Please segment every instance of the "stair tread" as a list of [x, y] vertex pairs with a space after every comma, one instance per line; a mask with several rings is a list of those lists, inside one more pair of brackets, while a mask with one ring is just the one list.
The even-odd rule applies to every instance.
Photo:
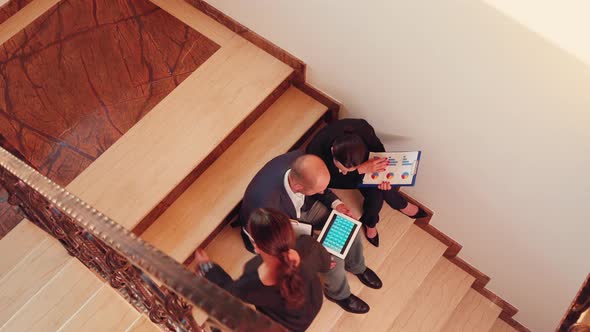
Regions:
[[[236, 35], [197, 69], [76, 178], [66, 188], [95, 208], [107, 215], [128, 229], [132, 229], [211, 152], [277, 87], [294, 71], [289, 67], [249, 42]], [[128, 204], [119, 204], [122, 200]]]
[[194, 29], [219, 45], [222, 46], [229, 42], [235, 35], [235, 33], [223, 25], [219, 23], [184, 0], [149, 0], [187, 25]]
[[444, 332], [466, 332], [470, 331], [475, 332], [482, 332], [489, 331], [498, 317], [502, 309], [498, 306], [473, 289], [470, 289], [459, 305], [457, 307], [442, 330]]
[[[407, 233], [412, 226], [413, 220], [396, 211], [385, 205], [380, 214], [380, 222], [378, 228], [381, 241], [379, 249], [368, 243], [364, 235], [362, 235], [365, 260], [367, 266], [376, 271], [385, 284], [386, 275], [382, 271], [384, 266], [390, 258], [392, 252]], [[325, 331], [333, 328], [341, 317], [355, 316], [366, 316], [364, 315], [348, 315], [337, 305], [329, 301], [324, 301], [321, 311], [310, 327], [310, 331]], [[373, 310], [374, 304], [369, 295], [376, 291], [366, 287], [353, 275], [349, 273], [348, 280], [351, 288], [351, 292], [367, 302]], [[336, 194], [353, 210], [353, 215], [360, 214], [361, 209], [355, 203], [351, 203], [350, 196], [344, 195], [347, 191], [339, 190], [335, 190]], [[347, 325], [343, 325], [337, 328], [343, 328]], [[356, 196], [358, 191], [354, 190]]]
[[58, 273], [68, 260], [73, 259], [57, 240], [50, 239], [42, 242], [32, 250], [30, 254], [0, 280], [0, 326], [7, 322], [16, 312], [54, 276]]
[[84, 331], [124, 331], [133, 325], [134, 322], [140, 317], [140, 313], [131, 306], [124, 298], [108, 285], [103, 285], [96, 294], [92, 297], [60, 328], [59, 332], [73, 331], [71, 332]]
[[499, 318], [497, 319], [496, 319], [493, 325], [489, 331], [492, 332], [518, 332], [518, 330], [514, 328], [507, 323], [503, 320]]
[[0, 330], [1, 331], [55, 331], [64, 323], [79, 309], [81, 305], [97, 292], [104, 282], [100, 279], [82, 263], [75, 259], [71, 259], [63, 269], [52, 279], [19, 310]]
[[[240, 233], [240, 228], [232, 228], [231, 226], [227, 225], [215, 238], [212, 242], [208, 244], [205, 250], [210, 259], [214, 262], [218, 264], [235, 280], [242, 274], [245, 263], [255, 256], [255, 255], [246, 250], [243, 244]], [[189, 267], [194, 270], [195, 262], [193, 261]]]
[[[377, 228], [382, 242], [378, 248], [371, 245], [363, 234], [361, 236], [363, 243], [363, 247], [366, 264], [368, 266], [376, 271], [381, 267], [391, 251], [402, 237], [403, 237], [413, 224], [414, 220], [391, 208], [385, 204], [380, 212], [380, 221]], [[351, 190], [331, 189], [351, 210], [352, 214], [356, 219], [360, 219], [362, 212], [363, 197], [357, 189]]]
[[142, 238], [180, 262], [189, 257], [196, 247], [212, 233], [233, 208], [239, 203], [250, 180], [261, 167], [272, 158], [287, 151], [328, 109], [296, 88], [292, 86], [214, 162], [141, 236]]
[[50, 238], [51, 237], [35, 225], [26, 220], [22, 220], [18, 225], [7, 234], [4, 238], [0, 239], [0, 253], [2, 253], [2, 258], [0, 261], [0, 280], [24, 259], [42, 242]]
[[[447, 247], [414, 224], [413, 223], [407, 232], [384, 258], [384, 263], [377, 271], [383, 281], [383, 288], [379, 290], [363, 289], [359, 296], [371, 306], [371, 310], [366, 315], [354, 315], [344, 314], [335, 324], [335, 330], [346, 331], [356, 331], [360, 330], [373, 331], [387, 331], [408, 303], [440, 259]], [[319, 324], [319, 319], [323, 320], [322, 325], [329, 324], [329, 318], [322, 315], [317, 318]], [[323, 331], [319, 327], [316, 331]]]
[[160, 332], [161, 330], [158, 326], [153, 323], [146, 316], [142, 316], [136, 320], [133, 324], [126, 332]]
[[14, 36], [43, 14], [53, 6], [59, 2], [59, 0], [36, 0], [31, 2], [6, 20], [0, 26], [0, 44], [3, 44]]
[[475, 278], [451, 262], [447, 258], [442, 257], [426, 278], [422, 284], [397, 318], [389, 331], [426, 331], [430, 332], [435, 331], [440, 331], [443, 326], [466, 294], [475, 280]]

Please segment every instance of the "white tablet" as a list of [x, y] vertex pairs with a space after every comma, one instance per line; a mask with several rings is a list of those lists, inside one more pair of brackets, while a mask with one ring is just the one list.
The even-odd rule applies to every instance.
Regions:
[[329, 252], [335, 256], [343, 259], [345, 258], [350, 248], [362, 225], [360, 222], [334, 210], [333, 210], [326, 222], [318, 238], [318, 240], [327, 250]]

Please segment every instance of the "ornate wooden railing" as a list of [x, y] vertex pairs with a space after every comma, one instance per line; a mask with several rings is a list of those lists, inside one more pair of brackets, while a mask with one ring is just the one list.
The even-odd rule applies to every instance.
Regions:
[[590, 273], [585, 282], [580, 289], [574, 300], [568, 309], [557, 331], [562, 332], [590, 332]]
[[225, 330], [244, 331], [284, 331], [283, 327], [247, 306], [220, 288], [188, 270], [169, 256], [145, 242], [111, 219], [48, 179], [4, 149], [0, 147], [0, 183], [9, 193], [9, 202], [20, 207], [28, 219], [61, 242], [69, 254], [77, 258], [88, 267], [98, 272], [111, 286], [119, 291], [135, 308], [149, 316], [151, 320], [165, 330], [174, 331], [202, 331], [204, 327], [197, 325], [192, 313], [193, 305], [208, 314], [211, 323]]

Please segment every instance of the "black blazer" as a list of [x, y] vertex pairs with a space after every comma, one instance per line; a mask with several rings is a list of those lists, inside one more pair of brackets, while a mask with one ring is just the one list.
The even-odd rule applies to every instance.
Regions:
[[[267, 163], [254, 177], [248, 186], [246, 190], [240, 210], [240, 222], [244, 228], [247, 224], [248, 218], [253, 211], [258, 208], [274, 208], [284, 213], [292, 219], [297, 219], [295, 208], [284, 186], [284, 177], [286, 172], [290, 169], [291, 165], [298, 157], [304, 155], [303, 151], [296, 150], [276, 157]], [[322, 194], [306, 197], [305, 207], [316, 201], [320, 201], [330, 209], [332, 204], [338, 197], [328, 189]]]
[[369, 152], [385, 152], [385, 148], [380, 140], [376, 135], [372, 126], [365, 119], [343, 119], [331, 123], [326, 126], [316, 134], [309, 144], [306, 150], [307, 153], [316, 155], [323, 159], [328, 167], [331, 177], [329, 188], [350, 189], [357, 188], [362, 181], [363, 176], [356, 171], [350, 172], [346, 175], [342, 175], [334, 163], [331, 149], [333, 141], [337, 138], [345, 134], [345, 131], [350, 130], [359, 135], [365, 143]]

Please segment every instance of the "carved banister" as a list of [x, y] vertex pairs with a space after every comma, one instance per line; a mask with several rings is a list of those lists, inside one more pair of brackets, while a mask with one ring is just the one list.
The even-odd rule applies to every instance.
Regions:
[[116, 289], [136, 308], [147, 315], [153, 322], [170, 331], [198, 331], [203, 329], [196, 324], [191, 312], [193, 306], [199, 308], [207, 314], [215, 325], [227, 330], [242, 331], [286, 331], [283, 327], [247, 306], [220, 288], [188, 270], [181, 264], [136, 236], [126, 229], [63, 188], [54, 183], [4, 149], [0, 147], [0, 183], [9, 193], [9, 202], [20, 207], [29, 220], [60, 241], [69, 253], [88, 267], [98, 272], [112, 287]]
[[590, 273], [572, 302], [560, 324], [557, 331], [562, 332], [590, 332]]

